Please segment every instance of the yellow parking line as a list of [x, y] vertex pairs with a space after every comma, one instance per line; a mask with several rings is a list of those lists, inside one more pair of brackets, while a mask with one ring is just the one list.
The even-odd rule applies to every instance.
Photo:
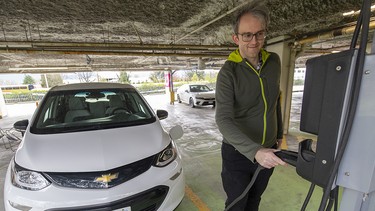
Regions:
[[210, 210], [204, 202], [194, 193], [190, 187], [186, 185], [185, 188], [185, 193], [187, 196], [193, 203], [198, 209], [200, 211], [210, 211]]

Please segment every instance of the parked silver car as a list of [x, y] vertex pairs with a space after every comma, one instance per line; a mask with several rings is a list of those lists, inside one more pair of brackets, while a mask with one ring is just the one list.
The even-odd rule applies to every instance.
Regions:
[[158, 110], [154, 112], [141, 95], [133, 86], [125, 84], [107, 83], [82, 83], [57, 86], [49, 90], [38, 107], [31, 121], [23, 120], [16, 122], [14, 126], [17, 130], [24, 131], [23, 140], [10, 163], [6, 175], [4, 185], [4, 199], [5, 211], [16, 211], [67, 210], [71, 211], [94, 210], [132, 211], [142, 210], [167, 211], [174, 210], [179, 204], [183, 198], [185, 185], [181, 158], [174, 141], [181, 137], [183, 133], [181, 126], [175, 126], [167, 133], [158, 121], [167, 118], [168, 114], [166, 110]]
[[185, 84], [180, 87], [177, 91], [177, 99], [179, 103], [183, 102], [187, 103], [193, 108], [196, 106], [202, 106], [211, 105], [215, 108], [215, 91], [211, 89], [206, 85], [198, 84]]

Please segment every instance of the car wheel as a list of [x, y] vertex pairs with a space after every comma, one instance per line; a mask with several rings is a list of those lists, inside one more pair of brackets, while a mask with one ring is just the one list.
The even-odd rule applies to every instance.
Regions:
[[181, 103], [182, 102], [179, 95], [177, 93], [177, 99], [178, 103]]
[[189, 105], [192, 109], [193, 108], [195, 107], [194, 103], [193, 98], [190, 98], [189, 101]]
[[215, 108], [216, 104], [215, 101], [212, 106], [212, 108]]

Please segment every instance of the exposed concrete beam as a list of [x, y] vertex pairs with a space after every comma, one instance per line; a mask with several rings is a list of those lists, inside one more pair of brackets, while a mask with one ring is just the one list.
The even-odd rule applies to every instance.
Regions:
[[[89, 72], [96, 71], [94, 72], [107, 71], [165, 71], [170, 69], [177, 70], [187, 70], [186, 66], [171, 66], [167, 67], [155, 67], [149, 68], [145, 67], [139, 68], [124, 68], [126, 67], [120, 68], [97, 69], [95, 68], [88, 69], [76, 68], [70, 68], [62, 70], [54, 69], [47, 69], [29, 70], [31, 69], [21, 70], [21, 69], [16, 71], [12, 70], [13, 71], [6, 71], [0, 70], [0, 77], [2, 73], [3, 74], [12, 74], [16, 73], [23, 74], [33, 74], [54, 73], [64, 73], [85, 72]], [[217, 69], [218, 71], [221, 67], [212, 67], [213, 70]]]
[[[50, 73], [73, 72], [79, 72], [102, 71], [160, 71], [172, 69], [175, 70], [183, 70], [192, 69], [186, 67], [186, 63], [183, 62], [178, 64], [160, 65], [120, 65], [122, 64], [114, 65], [103, 65], [105, 64], [97, 65], [67, 65], [45, 66], [47, 65], [39, 66], [27, 66], [25, 65], [17, 67], [0, 67], [0, 74], [19, 73]], [[221, 69], [222, 63], [217, 65], [209, 65], [211, 69]], [[196, 63], [195, 66], [199, 66]]]
[[229, 54], [231, 52], [236, 49], [236, 46], [203, 45], [166, 45], [144, 44], [111, 43], [97, 43], [53, 42], [24, 42], [22, 41], [18, 42], [12, 41], [14, 42], [0, 42], [0, 53], [20, 53], [31, 54], [36, 53], [59, 54], [73, 54], [110, 55], [139, 56], [170, 56], [193, 57], [207, 57], [226, 58]]
[[8, 48], [26, 48], [49, 49], [49, 48], [56, 49], [60, 48], [63, 49], [74, 49], [91, 48], [96, 49], [119, 50], [179, 50], [184, 51], [188, 50], [192, 51], [195, 50], [218, 51], [234, 51], [237, 47], [233, 45], [232, 46], [212, 45], [184, 45], [162, 44], [150, 44], [128, 43], [95, 43], [73, 42], [45, 42], [35, 41], [31, 42], [19, 41], [0, 41], [0, 49], [5, 50]]
[[135, 52], [129, 51], [122, 51], [104, 50], [96, 51], [91, 49], [87, 50], [79, 49], [81, 50], [70, 50], [66, 49], [62, 50], [57, 50], [37, 49], [29, 48], [31, 49], [19, 48], [10, 48], [6, 49], [0, 48], [0, 53], [9, 53], [38, 54], [42, 53], [47, 54], [63, 54], [78, 55], [82, 54], [97, 55], [111, 55], [134, 56], [167, 56], [190, 57], [206, 57], [223, 58], [227, 58], [230, 52], [218, 52], [190, 53], [189, 51], [185, 52], [159, 52], [151, 51], [145, 52], [133, 51]]

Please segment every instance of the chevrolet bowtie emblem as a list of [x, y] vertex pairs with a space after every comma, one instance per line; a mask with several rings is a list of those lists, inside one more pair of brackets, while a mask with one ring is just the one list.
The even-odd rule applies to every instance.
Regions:
[[95, 182], [99, 182], [108, 183], [112, 181], [113, 180], [118, 178], [118, 173], [112, 174], [111, 173], [109, 174], [103, 175], [100, 177], [95, 178]]

